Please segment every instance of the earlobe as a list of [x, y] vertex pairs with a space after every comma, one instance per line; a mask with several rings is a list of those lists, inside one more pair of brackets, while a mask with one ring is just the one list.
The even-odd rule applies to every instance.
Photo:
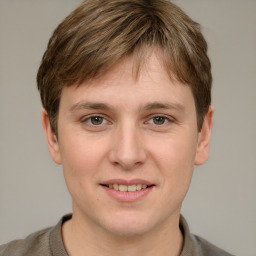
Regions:
[[57, 164], [61, 164], [61, 159], [59, 147], [59, 144], [56, 136], [52, 129], [50, 122], [49, 117], [45, 109], [43, 109], [42, 112], [42, 123], [46, 136], [48, 147], [50, 154], [52, 158]]
[[214, 110], [212, 106], [210, 106], [208, 112], [205, 117], [201, 131], [199, 134], [197, 148], [195, 160], [194, 164], [196, 165], [200, 165], [206, 162], [208, 159], [210, 144], [211, 134], [213, 123], [213, 118]]

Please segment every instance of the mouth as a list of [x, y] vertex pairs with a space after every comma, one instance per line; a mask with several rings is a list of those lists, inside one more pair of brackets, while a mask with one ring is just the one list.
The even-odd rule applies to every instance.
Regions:
[[153, 189], [156, 185], [148, 181], [140, 179], [127, 180], [119, 179], [113, 179], [104, 182], [100, 184], [101, 186], [106, 192], [110, 197], [120, 202], [134, 202], [140, 200], [141, 200], [153, 191], [155, 189]]
[[138, 184], [129, 185], [121, 184], [101, 184], [101, 185], [109, 188], [112, 189], [123, 192], [132, 192], [139, 191], [144, 189], [148, 189], [146, 188], [151, 187], [155, 185]]

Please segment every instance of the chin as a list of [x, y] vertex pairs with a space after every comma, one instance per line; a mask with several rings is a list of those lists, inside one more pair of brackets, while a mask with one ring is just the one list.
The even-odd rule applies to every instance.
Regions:
[[124, 224], [116, 225], [109, 227], [108, 231], [112, 233], [113, 235], [121, 237], [131, 237], [140, 236], [146, 233], [150, 230], [150, 227], [147, 225], [137, 225], [125, 223], [126, 224], [122, 223]]
[[112, 217], [108, 222], [109, 223], [104, 223], [107, 225], [104, 225], [107, 230], [114, 235], [116, 235], [122, 237], [132, 237], [142, 235], [150, 231], [154, 226], [154, 221], [150, 220], [149, 216], [139, 216], [135, 214], [124, 214], [126, 215]]

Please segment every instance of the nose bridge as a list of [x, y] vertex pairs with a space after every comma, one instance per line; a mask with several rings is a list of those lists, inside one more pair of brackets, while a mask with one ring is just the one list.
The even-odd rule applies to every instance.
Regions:
[[143, 145], [141, 136], [142, 136], [141, 132], [138, 126], [133, 122], [127, 120], [118, 126], [116, 133], [114, 136], [113, 146], [111, 154], [112, 154], [112, 162], [121, 166], [125, 169], [131, 169], [138, 165], [142, 164], [146, 158], [146, 154], [145, 149]]

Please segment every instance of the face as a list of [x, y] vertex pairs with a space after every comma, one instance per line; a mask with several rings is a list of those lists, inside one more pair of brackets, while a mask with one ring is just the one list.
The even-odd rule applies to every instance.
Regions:
[[126, 58], [100, 79], [91, 82], [87, 82], [80, 86], [73, 86], [63, 89], [60, 104], [58, 122], [58, 141], [51, 131], [47, 114], [43, 112], [43, 123], [47, 135], [50, 152], [54, 161], [63, 166], [64, 176], [73, 201], [73, 218], [79, 219], [94, 229], [101, 229], [113, 234], [124, 235], [142, 234], [164, 226], [178, 219], [182, 202], [189, 187], [193, 171], [194, 164], [201, 164], [207, 160], [212, 119], [212, 109], [206, 116], [202, 131], [198, 134], [195, 104], [190, 87], [171, 80], [155, 54], [151, 54], [138, 79], [134, 79], [132, 70], [133, 66], [132, 57]]

